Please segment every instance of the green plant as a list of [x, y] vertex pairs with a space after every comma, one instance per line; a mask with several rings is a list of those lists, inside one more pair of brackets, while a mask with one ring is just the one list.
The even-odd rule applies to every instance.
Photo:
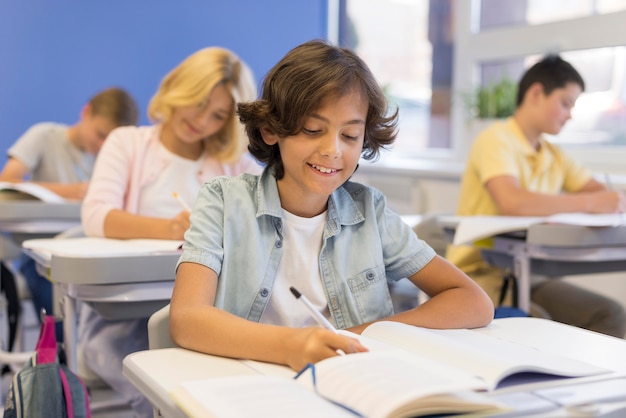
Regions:
[[505, 76], [498, 83], [490, 83], [484, 86], [478, 87], [474, 93], [469, 99], [469, 105], [472, 116], [478, 118], [484, 119], [489, 118], [504, 118], [512, 115], [516, 107], [517, 84], [509, 78]]

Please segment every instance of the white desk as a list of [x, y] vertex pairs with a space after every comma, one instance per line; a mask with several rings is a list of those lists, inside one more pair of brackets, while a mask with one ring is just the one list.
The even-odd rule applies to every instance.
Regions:
[[[518, 394], [526, 394], [534, 390], [552, 387], [564, 387], [571, 384], [604, 381], [610, 384], [620, 383], [618, 390], [623, 392], [623, 400], [626, 401], [626, 386], [623, 379], [615, 379], [626, 375], [626, 341], [539, 318], [505, 318], [496, 320], [488, 327], [476, 330], [476, 332], [487, 333], [513, 342], [518, 341], [545, 351], [588, 362], [615, 371], [610, 375], [569, 379], [548, 382], [527, 384], [494, 391], [495, 395]], [[197, 378], [260, 373], [293, 376], [293, 372], [285, 367], [262, 363], [229, 359], [207, 355], [179, 348], [151, 350], [134, 353], [124, 359], [124, 374], [153, 404], [165, 418], [186, 417], [168, 395], [180, 382]], [[555, 406], [550, 411], [526, 416], [541, 417], [562, 417], [571, 416], [566, 409]]]
[[110, 319], [126, 319], [147, 317], [157, 310], [169, 303], [175, 276], [175, 266], [180, 256], [180, 251], [171, 251], [136, 253], [124, 255], [113, 255], [94, 247], [76, 255], [50, 253], [43, 257], [39, 253], [24, 249], [26, 253], [34, 259], [52, 281], [61, 285], [63, 296], [64, 338], [68, 368], [77, 371], [77, 302], [81, 301], [89, 304], [103, 316]]
[[[626, 271], [626, 225], [610, 227], [591, 227], [576, 225], [537, 223], [529, 226], [522, 231], [494, 236], [492, 248], [482, 249], [483, 258], [489, 263], [499, 267], [512, 269], [518, 281], [518, 297], [519, 307], [527, 312], [530, 308], [530, 274], [538, 274], [555, 277], [569, 275]], [[447, 231], [449, 236], [454, 236], [454, 229], [458, 221], [453, 217], [447, 216], [442, 218], [440, 225]]]
[[21, 242], [26, 239], [41, 237], [50, 237], [80, 224], [80, 202], [54, 203], [26, 200], [4, 201], [0, 200], [0, 230], [2, 237], [0, 244], [0, 259], [10, 259], [18, 257], [21, 253]]

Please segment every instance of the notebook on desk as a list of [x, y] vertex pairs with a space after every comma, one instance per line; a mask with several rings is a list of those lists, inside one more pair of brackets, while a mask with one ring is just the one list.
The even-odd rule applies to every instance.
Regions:
[[492, 237], [496, 235], [526, 230], [533, 225], [540, 224], [558, 224], [591, 227], [613, 227], [626, 225], [624, 214], [599, 214], [577, 213], [561, 213], [545, 217], [501, 216], [449, 216], [441, 218], [440, 223], [445, 226], [453, 227], [455, 231], [453, 245], [470, 245], [474, 242], [482, 239]]
[[65, 203], [66, 199], [46, 188], [36, 183], [24, 182], [15, 183], [7, 182], [0, 182], [0, 201], [5, 200], [37, 200], [49, 203]]
[[[226, 408], [260, 408], [259, 403], [249, 401], [260, 396], [271, 417], [289, 416], [280, 414], [285, 396], [265, 397], [262, 392], [278, 390], [289, 398], [302, 397], [306, 410], [314, 413], [331, 408], [335, 402], [368, 417], [403, 417], [445, 413], [502, 411], [507, 408], [489, 396], [495, 389], [529, 382], [529, 373], [534, 373], [536, 378], [562, 380], [573, 377], [602, 375], [611, 371], [592, 364], [542, 351], [522, 344], [513, 343], [469, 330], [431, 330], [394, 322], [383, 321], [370, 325], [361, 336], [341, 331], [361, 340], [370, 352], [330, 358], [315, 364], [316, 384], [314, 388], [311, 377], [304, 374], [295, 381], [278, 380], [273, 365], [256, 362], [247, 362], [260, 376], [198, 379], [181, 383], [172, 393], [173, 398], [190, 417], [213, 416], [226, 416], [219, 406], [225, 395], [219, 395], [226, 385], [237, 385], [241, 390], [231, 394]], [[340, 408], [334, 416], [343, 416]]]

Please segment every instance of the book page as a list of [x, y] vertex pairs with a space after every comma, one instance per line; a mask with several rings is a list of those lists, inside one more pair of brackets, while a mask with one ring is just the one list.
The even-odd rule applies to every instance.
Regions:
[[292, 379], [274, 376], [254, 375], [245, 375], [216, 378], [209, 378], [184, 382], [171, 393], [172, 398], [188, 417], [195, 418], [215, 417], [224, 418], [256, 417], [261, 418], [318, 418], [322, 417], [349, 418], [354, 418], [354, 415], [325, 400]]
[[375, 339], [406, 350], [423, 358], [435, 360], [446, 364], [482, 379], [490, 390], [494, 390], [504, 378], [521, 372], [534, 372], [566, 377], [590, 376], [610, 372], [608, 370], [580, 361], [545, 352], [520, 344], [510, 342], [466, 329], [450, 330], [435, 330], [416, 327], [397, 322], [381, 321], [371, 325], [363, 332], [364, 336]]
[[36, 199], [50, 203], [63, 203], [67, 201], [62, 197], [48, 189], [38, 184], [27, 182], [14, 183], [6, 182], [0, 182], [0, 200], [13, 200]]
[[[320, 395], [341, 403], [368, 417], [404, 417], [438, 413], [489, 410], [501, 410], [501, 405], [471, 390], [484, 389], [484, 383], [463, 371], [435, 362], [430, 359], [413, 355], [405, 351], [396, 349], [352, 354], [329, 358], [316, 363], [317, 389]], [[297, 380], [313, 390], [311, 379], [306, 372]]]
[[183, 242], [178, 240], [142, 239], [130, 239], [126, 240], [95, 237], [79, 237], [65, 239], [53, 238], [35, 239], [27, 240], [22, 243], [23, 247], [35, 253], [42, 259], [49, 260], [53, 254], [61, 256], [86, 257], [97, 257], [128, 256], [144, 254], [167, 252], [174, 252], [178, 251]]
[[540, 217], [502, 216], [462, 216], [458, 217], [458, 221], [453, 240], [453, 245], [470, 245], [475, 241], [504, 233], [527, 230], [530, 225], [541, 222], [546, 218]]
[[453, 245], [470, 245], [475, 241], [500, 234], [527, 230], [532, 224], [547, 223], [555, 223], [571, 225], [594, 227], [610, 227], [622, 225], [626, 225], [626, 215], [622, 214], [561, 213], [545, 217], [501, 216], [470, 216], [442, 217], [442, 224], [451, 228], [456, 223]]

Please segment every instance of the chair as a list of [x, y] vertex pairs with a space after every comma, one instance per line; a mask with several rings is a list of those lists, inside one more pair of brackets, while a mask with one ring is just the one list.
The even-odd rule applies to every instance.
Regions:
[[445, 256], [446, 249], [449, 243], [444, 230], [438, 223], [436, 215], [426, 215], [422, 219], [413, 229], [419, 238], [423, 240], [435, 250], [438, 255]]
[[152, 314], [148, 322], [148, 331], [149, 349], [173, 348], [178, 346], [171, 339], [169, 327], [169, 312], [170, 306], [169, 304]]
[[[172, 341], [170, 334], [169, 327], [170, 322], [169, 317], [170, 305], [168, 304], [151, 315], [148, 321], [148, 331], [149, 349], [153, 350], [154, 349], [173, 348], [178, 346]], [[154, 408], [154, 418], [162, 418], [162, 416], [157, 408]]]
[[[437, 220], [437, 215], [426, 215], [421, 220], [413, 229], [417, 236], [433, 248], [438, 255], [445, 257], [446, 249], [449, 243], [444, 230], [439, 224]], [[419, 290], [417, 298], [418, 298], [418, 303], [424, 303], [428, 298], [426, 294], [420, 290]]]

